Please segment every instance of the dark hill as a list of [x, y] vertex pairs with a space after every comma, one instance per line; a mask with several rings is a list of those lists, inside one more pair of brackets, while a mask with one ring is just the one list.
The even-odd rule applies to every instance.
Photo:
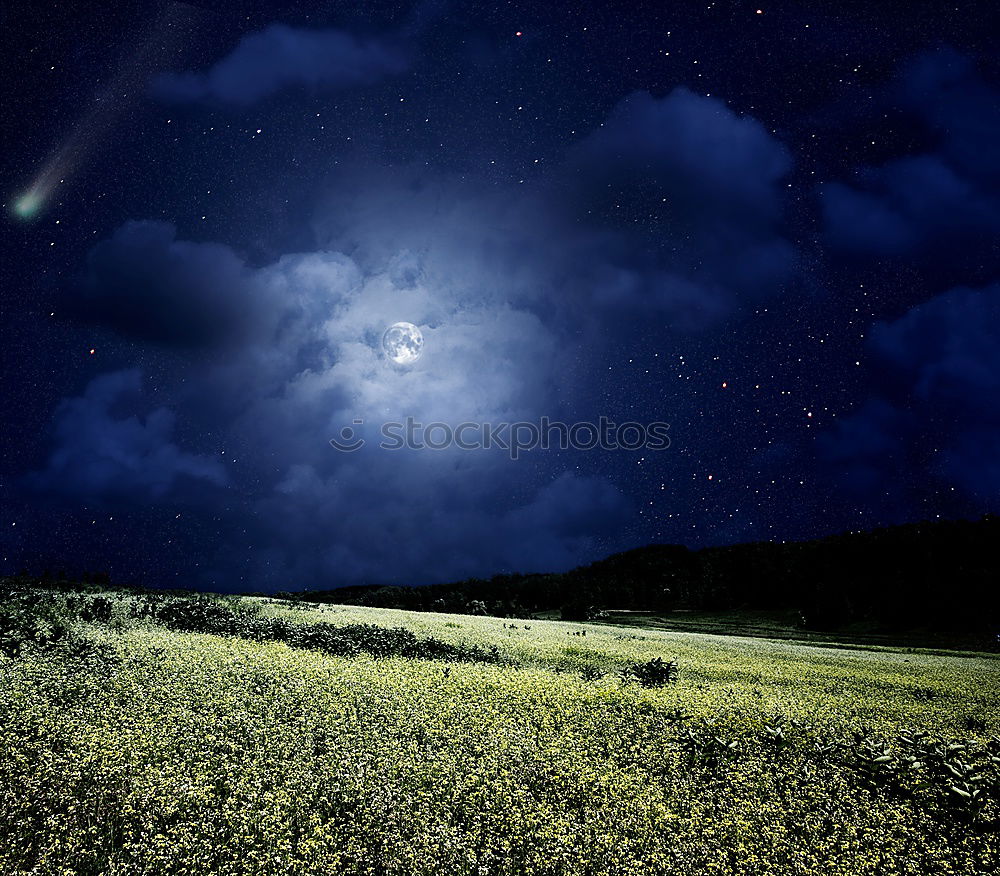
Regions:
[[518, 616], [559, 609], [565, 619], [583, 620], [604, 609], [668, 612], [677, 609], [704, 611], [757, 610], [793, 610], [804, 627], [828, 630], [865, 620], [885, 630], [924, 629], [977, 633], [992, 638], [1000, 629], [1000, 518], [989, 516], [979, 521], [933, 521], [832, 536], [812, 541], [785, 543], [761, 542], [692, 550], [676, 545], [652, 545], [624, 552], [562, 574], [513, 574], [424, 586], [358, 586], [282, 595], [307, 600], [424, 610]]

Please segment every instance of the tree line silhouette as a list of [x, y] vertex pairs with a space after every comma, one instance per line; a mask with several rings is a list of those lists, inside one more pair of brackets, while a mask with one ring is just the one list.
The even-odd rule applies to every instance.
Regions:
[[561, 574], [504, 574], [449, 583], [418, 586], [352, 586], [279, 595], [316, 602], [332, 602], [394, 608], [517, 617], [558, 610], [565, 620], [588, 620], [603, 610], [647, 611], [664, 614], [679, 610], [718, 612], [737, 610], [794, 611], [799, 624], [806, 629], [831, 630], [864, 620], [886, 631], [917, 629], [984, 634], [993, 642], [1000, 629], [998, 586], [1000, 582], [1000, 517], [988, 516], [978, 521], [931, 521], [843, 534], [802, 542], [758, 542], [693, 550], [677, 545], [652, 545], [627, 551]]

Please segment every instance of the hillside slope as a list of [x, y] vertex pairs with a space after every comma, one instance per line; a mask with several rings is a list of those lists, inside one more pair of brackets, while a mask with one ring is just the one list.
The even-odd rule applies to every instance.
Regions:
[[[189, 600], [131, 594], [8, 594], [0, 674], [0, 820], [8, 826], [0, 843], [0, 872], [14, 876], [61, 874], [456, 874], [805, 873], [906, 874], [995, 872], [1000, 863], [997, 822], [1000, 817], [1000, 660], [821, 649], [781, 642], [341, 606], [310, 607], [277, 601]], [[45, 623], [12, 648], [15, 611], [29, 606]], [[635, 670], [657, 660], [677, 662], [677, 680]], [[182, 624], [238, 625], [236, 636], [179, 630]], [[424, 659], [428, 641], [444, 659]]]

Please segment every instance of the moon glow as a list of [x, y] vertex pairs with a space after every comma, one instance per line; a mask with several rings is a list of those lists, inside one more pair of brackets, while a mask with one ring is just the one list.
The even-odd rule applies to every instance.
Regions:
[[400, 365], [410, 365], [417, 361], [421, 354], [424, 342], [423, 335], [417, 326], [408, 322], [396, 322], [387, 328], [382, 337], [382, 347], [387, 357], [393, 362]]

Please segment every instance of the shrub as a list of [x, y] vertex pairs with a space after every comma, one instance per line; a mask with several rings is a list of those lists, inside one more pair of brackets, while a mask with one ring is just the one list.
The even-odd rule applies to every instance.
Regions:
[[676, 682], [679, 672], [677, 662], [673, 660], [666, 661], [658, 657], [645, 662], [631, 665], [625, 672], [626, 677], [637, 682], [644, 687], [651, 688], [662, 687], [668, 684]]
[[24, 590], [6, 589], [0, 593], [0, 651], [10, 656], [18, 656], [26, 645], [45, 647], [70, 636], [72, 631], [69, 615], [65, 607], [65, 600], [54, 594]]
[[248, 609], [238, 604], [229, 605], [217, 597], [198, 596], [176, 598], [153, 605], [151, 612], [152, 619], [173, 630], [239, 637], [262, 641], [280, 641], [292, 646], [347, 657], [363, 653], [376, 657], [396, 657], [497, 663], [504, 662], [496, 648], [485, 649], [477, 646], [454, 645], [432, 638], [420, 639], [407, 629], [395, 627], [391, 628], [368, 624], [336, 626], [327, 623], [307, 624], [292, 623], [284, 619], [261, 617], [257, 608]]
[[713, 722], [709, 721], [701, 725], [686, 728], [680, 738], [680, 746], [690, 764], [715, 770], [741, 753], [737, 740], [726, 738], [717, 731]]
[[106, 623], [110, 622], [114, 614], [114, 603], [107, 597], [98, 596], [85, 601], [78, 613], [80, 619], [87, 622]]
[[567, 601], [560, 607], [560, 617], [563, 621], [582, 622], [588, 621], [595, 616], [596, 610], [594, 606], [584, 599], [578, 598]]

